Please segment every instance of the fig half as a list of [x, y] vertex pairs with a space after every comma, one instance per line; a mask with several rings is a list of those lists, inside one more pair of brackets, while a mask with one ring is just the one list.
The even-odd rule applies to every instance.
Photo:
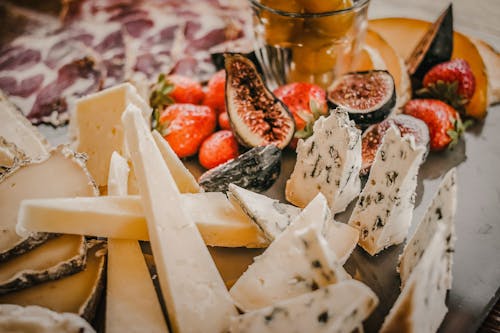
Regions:
[[362, 136], [362, 162], [361, 175], [367, 175], [369, 172], [377, 151], [382, 142], [382, 138], [391, 125], [392, 124], [398, 127], [402, 135], [410, 134], [414, 136], [416, 145], [421, 145], [426, 147], [427, 149], [423, 159], [425, 159], [429, 151], [430, 140], [428, 127], [423, 121], [408, 115], [400, 114], [387, 119], [378, 124], [374, 124], [366, 129]]
[[373, 70], [369, 71], [347, 73], [335, 80], [328, 90], [328, 100], [335, 107], [342, 107], [348, 111], [350, 119], [354, 121], [359, 127], [365, 128], [372, 124], [378, 123], [388, 117], [396, 103], [396, 95], [395, 86], [393, 78], [389, 72], [384, 70]]
[[295, 123], [292, 115], [287, 108], [265, 85], [254, 64], [243, 55], [235, 53], [225, 53], [226, 82], [226, 104], [228, 116], [233, 130], [238, 141], [245, 147], [254, 147], [273, 144], [282, 149], [286, 147], [292, 139], [295, 131]]

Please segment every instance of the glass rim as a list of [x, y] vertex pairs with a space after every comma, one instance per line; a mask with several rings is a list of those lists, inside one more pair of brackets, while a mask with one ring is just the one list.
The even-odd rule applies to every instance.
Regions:
[[252, 5], [261, 9], [266, 10], [274, 14], [295, 18], [315, 18], [324, 17], [342, 14], [350, 12], [363, 7], [368, 4], [370, 0], [360, 0], [354, 3], [353, 6], [344, 9], [324, 12], [318, 13], [306, 13], [290, 12], [272, 8], [262, 4], [259, 0], [248, 0]]

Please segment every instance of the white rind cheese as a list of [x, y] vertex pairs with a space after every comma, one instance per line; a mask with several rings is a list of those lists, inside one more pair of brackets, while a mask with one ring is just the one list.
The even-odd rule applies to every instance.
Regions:
[[[305, 228], [312, 228], [321, 233], [325, 224], [330, 222], [330, 213], [326, 200], [321, 193], [316, 198], [307, 206], [290, 226], [274, 240], [261, 256], [256, 257], [254, 261], [237, 281], [230, 290], [231, 295], [238, 307], [244, 311], [248, 311], [272, 305], [275, 302], [309, 292], [322, 286], [315, 280], [317, 273], [313, 270], [313, 266], [310, 260], [311, 254], [307, 254], [303, 243], [300, 239], [301, 235], [295, 232]], [[316, 249], [324, 251], [331, 250], [317, 245]], [[317, 257], [328, 256], [327, 254], [316, 254]], [[335, 276], [331, 276], [331, 280], [336, 280]], [[336, 273], [331, 269], [332, 274]]]
[[75, 126], [77, 133], [77, 152], [87, 153], [88, 159], [87, 166], [91, 174], [99, 186], [106, 186], [109, 171], [110, 159], [114, 151], [127, 158], [128, 154], [124, 140], [123, 127], [121, 121], [121, 117], [126, 108], [129, 104], [133, 105], [140, 109], [144, 119], [149, 119], [151, 113], [151, 109], [147, 104], [137, 93], [136, 89], [129, 83], [124, 83], [81, 98], [76, 103], [75, 122]]
[[36, 161], [24, 161], [14, 166], [0, 181], [0, 209], [2, 216], [0, 223], [0, 261], [29, 250], [39, 243], [34, 242], [30, 243], [30, 239], [39, 239], [38, 235], [31, 238], [18, 236], [15, 230], [20, 202], [25, 199], [85, 196], [92, 196], [98, 194], [94, 183], [87, 171], [82, 157], [73, 153], [67, 147], [61, 146], [50, 152], [49, 156]]
[[9, 304], [0, 304], [0, 331], [8, 333], [36, 333], [96, 333], [90, 324], [76, 314], [70, 313], [58, 313], [39, 306], [29, 306], [25, 307]]
[[448, 264], [446, 234], [447, 236], [446, 225], [439, 223], [421, 259], [411, 273], [393, 307], [385, 319], [382, 327], [380, 333], [405, 332], [433, 333], [437, 331], [448, 310], [445, 303], [447, 290], [447, 278]]
[[446, 283], [447, 289], [451, 289], [452, 279], [452, 265], [455, 239], [454, 220], [457, 204], [456, 168], [452, 168], [444, 177], [433, 199], [424, 216], [411, 239], [409, 240], [400, 256], [398, 270], [401, 277], [402, 286], [404, 286], [410, 275], [417, 265], [429, 245], [433, 235], [436, 231], [439, 224], [445, 224], [447, 252], [446, 250], [447, 266]]
[[299, 140], [297, 151], [297, 161], [294, 169], [286, 185], [286, 197], [288, 201], [297, 206], [302, 207], [306, 206], [318, 193], [322, 193], [327, 199], [333, 213], [342, 212], [353, 199], [359, 194], [360, 188], [359, 172], [361, 167], [361, 133], [349, 119], [347, 113], [341, 109], [337, 109], [326, 118], [321, 116], [314, 124], [314, 134], [305, 140]]
[[291, 222], [297, 217], [301, 210], [294, 206], [281, 203], [277, 200], [273, 199], [261, 194], [250, 191], [233, 184], [229, 184], [229, 189], [228, 196], [233, 205], [240, 207], [264, 233], [269, 240], [273, 240], [286, 229]]
[[232, 319], [230, 333], [269, 333], [284, 332], [295, 333], [304, 332], [327, 333], [331, 332], [350, 333], [360, 326], [365, 319], [372, 313], [378, 303], [378, 299], [371, 289], [362, 283], [354, 280], [349, 280], [332, 285], [292, 298], [278, 302], [268, 307], [243, 314]]
[[415, 145], [413, 136], [407, 136], [401, 137], [398, 128], [391, 127], [386, 133], [378, 150], [366, 184], [357, 202], [349, 221], [349, 225], [358, 228], [360, 232], [359, 244], [369, 255], [374, 255], [388, 247], [403, 242], [407, 235], [410, 226], [413, 213], [418, 170], [425, 152], [425, 147]]
[[[140, 196], [103, 196], [99, 197], [85, 197], [25, 200], [20, 204], [18, 222], [16, 228], [18, 235], [28, 235], [34, 232], [42, 232], [63, 233], [123, 239], [144, 240], [149, 240], [148, 231]], [[260, 248], [267, 247], [269, 241], [251, 219], [232, 205], [223, 193], [217, 192], [187, 193], [180, 196], [186, 212], [195, 223], [206, 244], [211, 246]]]
[[219, 333], [229, 330], [230, 318], [238, 313], [220, 275], [194, 223], [184, 209], [180, 193], [164, 160], [139, 109], [130, 104], [122, 118], [127, 145], [129, 148], [147, 221], [152, 249], [157, 269], [159, 281], [173, 330], [177, 332], [196, 332]]
[[170, 146], [166, 140], [162, 137], [160, 133], [155, 130], [152, 134], [154, 139], [174, 179], [180, 192], [183, 193], [198, 193], [201, 189], [195, 178], [192, 174], [184, 165], [177, 155]]

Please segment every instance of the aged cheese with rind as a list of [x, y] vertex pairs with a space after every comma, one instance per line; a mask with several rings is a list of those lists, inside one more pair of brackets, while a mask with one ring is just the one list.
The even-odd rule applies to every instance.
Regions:
[[378, 298], [372, 290], [361, 282], [354, 280], [348, 280], [324, 287], [314, 291], [274, 303], [268, 307], [246, 313], [232, 318], [230, 333], [249, 333], [306, 332], [325, 333], [330, 332], [351, 333], [369, 316], [378, 304]]
[[80, 271], [84, 268], [86, 259], [86, 244], [83, 236], [68, 235], [64, 235], [50, 240], [30, 251], [9, 260], [0, 265], [0, 295], [32, 286], [45, 281], [54, 280], [67, 275]]
[[160, 133], [155, 130], [152, 134], [165, 162], [171, 173], [176, 183], [178, 188], [181, 193], [197, 193], [201, 191], [201, 189], [198, 183], [191, 172], [187, 169], [177, 155], [170, 146], [166, 140], [162, 137]]
[[360, 195], [349, 221], [349, 225], [360, 229], [359, 245], [372, 256], [386, 248], [403, 242], [407, 235], [411, 222], [415, 200], [415, 191], [417, 184], [417, 175], [426, 148], [420, 145], [416, 145], [413, 136], [401, 136], [399, 130], [393, 125], [384, 135], [381, 145], [376, 154], [367, 182]]
[[[306, 254], [306, 249], [297, 231], [310, 227], [321, 233], [326, 223], [331, 222], [331, 215], [326, 200], [322, 194], [318, 194], [303, 210], [287, 229], [276, 238], [264, 252], [263, 254], [255, 258], [254, 261], [230, 289], [231, 295], [236, 305], [243, 311], [248, 311], [272, 305], [275, 302], [296, 296], [317, 289], [324, 280], [316, 281], [317, 275], [310, 260], [311, 254]], [[328, 247], [315, 246], [315, 250], [330, 251]], [[335, 270], [330, 270], [327, 272], [332, 274], [331, 279], [336, 281]], [[314, 256], [321, 257], [328, 256], [328, 254], [320, 253]]]
[[129, 83], [123, 83], [121, 84], [81, 98], [76, 102], [75, 119], [75, 126], [77, 134], [77, 151], [87, 154], [88, 158], [87, 167], [96, 182], [99, 186], [106, 186], [111, 156], [114, 151], [128, 158], [128, 154], [124, 141], [123, 127], [121, 121], [121, 117], [126, 108], [129, 104], [133, 105], [140, 109], [144, 119], [149, 119], [152, 110], [138, 94], [135, 88]]
[[21, 237], [15, 232], [18, 212], [21, 201], [25, 199], [88, 196], [98, 195], [96, 187], [86, 169], [83, 157], [74, 153], [65, 146], [60, 146], [50, 152], [50, 156], [34, 161], [24, 161], [14, 166], [0, 181], [0, 209], [2, 216], [0, 223], [0, 262], [30, 250], [50, 237], [46, 235], [32, 235], [32, 237]]
[[361, 167], [361, 133], [349, 119], [347, 113], [341, 109], [336, 109], [327, 117], [320, 117], [314, 124], [314, 134], [305, 140], [299, 140], [297, 151], [297, 161], [294, 169], [287, 183], [285, 192], [287, 200], [296, 206], [305, 207], [318, 193], [322, 193], [327, 199], [333, 213], [342, 212], [353, 199], [359, 194], [360, 188], [359, 172]]
[[129, 148], [147, 221], [151, 244], [163, 297], [174, 332], [197, 332], [218, 333], [229, 330], [229, 318], [237, 314], [236, 309], [220, 275], [194, 223], [184, 209], [180, 193], [164, 160], [139, 109], [130, 104], [122, 117], [127, 145]]
[[291, 222], [297, 217], [301, 210], [294, 206], [281, 203], [277, 200], [273, 199], [261, 194], [247, 190], [234, 184], [229, 184], [229, 188], [228, 197], [233, 204], [241, 208], [263, 232], [268, 239], [272, 241], [282, 232], [286, 229]]
[[28, 159], [27, 155], [22, 151], [13, 143], [8, 141], [2, 136], [0, 136], [0, 179], [4, 173], [8, 172], [10, 168], [11, 168], [16, 164], [23, 160]]
[[[34, 232], [42, 232], [63, 233], [123, 239], [144, 240], [149, 240], [147, 226], [141, 201], [139, 196], [103, 196], [99, 197], [86, 197], [24, 200], [21, 204], [19, 211], [18, 222], [16, 229], [18, 234], [24, 235]], [[206, 244], [211, 246], [263, 248], [268, 245], [269, 241], [251, 219], [232, 205], [223, 193], [217, 192], [187, 193], [181, 195], [182, 204], [190, 218], [194, 221]]]
[[422, 257], [408, 278], [399, 296], [385, 319], [380, 332], [385, 333], [408, 332], [433, 333], [437, 331], [448, 310], [445, 303], [447, 291], [448, 262], [447, 251], [448, 247], [446, 239], [448, 233], [444, 224], [440, 223], [432, 235], [427, 247]]
[[447, 248], [446, 255], [447, 266], [446, 283], [447, 289], [451, 289], [452, 279], [452, 265], [455, 239], [454, 220], [457, 204], [456, 168], [452, 168], [444, 177], [423, 218], [417, 227], [415, 232], [408, 242], [399, 258], [399, 263], [398, 268], [403, 288], [411, 273], [421, 259], [428, 247], [433, 235], [436, 231], [439, 224], [444, 224], [446, 233], [446, 244]]
[[58, 313], [39, 306], [22, 306], [10, 304], [0, 304], [0, 331], [8, 333], [31, 333], [95, 333], [95, 331], [89, 323], [79, 316], [72, 313]]
[[97, 241], [90, 244], [88, 242], [88, 249], [85, 267], [82, 271], [52, 281], [48, 281], [28, 288], [0, 296], [0, 304], [14, 304], [24, 306], [35, 305], [44, 307], [57, 312], [69, 312], [77, 314], [89, 321], [93, 320], [102, 291], [104, 287], [105, 269], [105, 243]]
[[39, 158], [48, 154], [50, 149], [50, 147], [47, 141], [42, 135], [23, 115], [8, 99], [4, 93], [0, 89], [0, 135], [7, 141], [12, 143], [29, 158], [32, 159]]

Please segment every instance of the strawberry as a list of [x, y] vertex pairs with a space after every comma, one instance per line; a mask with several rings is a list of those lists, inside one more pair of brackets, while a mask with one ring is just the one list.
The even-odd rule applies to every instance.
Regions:
[[420, 96], [439, 99], [449, 104], [459, 111], [464, 111], [464, 107], [469, 103], [474, 94], [476, 87], [475, 77], [467, 61], [460, 59], [453, 59], [453, 60], [439, 64], [430, 69], [428, 73], [424, 76], [423, 83], [424, 88], [417, 92]]
[[322, 115], [326, 115], [328, 111], [326, 100], [326, 92], [320, 87], [310, 83], [298, 82], [296, 83], [291, 83], [280, 87], [275, 90], [274, 93], [288, 108], [294, 118], [296, 126], [296, 131], [294, 137], [290, 145], [293, 149], [296, 147], [297, 139], [302, 138], [304, 139], [312, 135], [312, 130], [314, 122]]
[[221, 112], [218, 117], [218, 121], [219, 125], [220, 128], [226, 130], [232, 130], [228, 116], [227, 112]]
[[459, 113], [451, 106], [439, 100], [429, 99], [415, 99], [408, 102], [404, 107], [403, 113], [420, 119], [425, 122], [429, 129], [431, 151], [439, 151], [447, 148], [451, 148], [457, 143], [459, 138], [469, 124], [467, 121], [466, 124], [462, 123]]
[[218, 114], [226, 111], [225, 100], [225, 91], [226, 75], [225, 70], [220, 70], [212, 76], [207, 85], [207, 90], [203, 101], [203, 105], [210, 106]]
[[183, 76], [179, 75], [169, 75], [167, 78], [168, 81], [172, 83], [174, 88], [170, 94], [173, 100], [177, 103], [201, 104], [205, 96], [205, 95], [201, 86], [200, 83], [188, 77]]
[[199, 163], [208, 170], [237, 157], [239, 154], [239, 147], [233, 133], [228, 130], [220, 130], [209, 136], [202, 144], [199, 151]]
[[207, 106], [201, 106], [190, 104], [172, 104], [163, 111], [159, 118], [159, 124], [157, 128], [168, 142], [177, 155], [181, 158], [191, 156], [197, 153], [200, 146], [205, 139], [215, 130], [216, 124], [216, 119], [215, 112]]

